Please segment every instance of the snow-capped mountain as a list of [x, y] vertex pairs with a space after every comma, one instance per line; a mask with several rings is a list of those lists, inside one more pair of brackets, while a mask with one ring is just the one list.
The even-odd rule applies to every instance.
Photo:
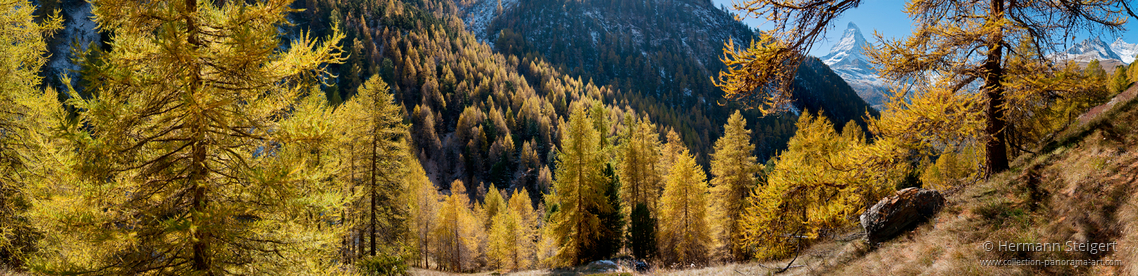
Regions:
[[1109, 60], [1123, 60], [1117, 53], [1112, 50], [1110, 45], [1098, 38], [1094, 37], [1085, 40], [1062, 52], [1052, 55], [1053, 58], [1061, 60], [1070, 60], [1082, 63], [1094, 60], [1104, 61]]
[[889, 89], [884, 79], [879, 76], [873, 66], [868, 60], [863, 50], [868, 44], [857, 25], [850, 21], [840, 41], [832, 47], [829, 53], [820, 59], [840, 76], [869, 104], [879, 109], [887, 98], [886, 94]]
[[1124, 42], [1121, 37], [1114, 41], [1110, 46], [1110, 49], [1114, 52], [1120, 57], [1122, 61], [1128, 64], [1134, 62], [1136, 54], [1138, 56], [1138, 44], [1133, 44]]

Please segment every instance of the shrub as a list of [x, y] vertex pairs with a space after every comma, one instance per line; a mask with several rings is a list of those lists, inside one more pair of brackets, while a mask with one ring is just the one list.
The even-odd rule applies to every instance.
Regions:
[[404, 257], [400, 255], [388, 255], [384, 255], [370, 256], [362, 258], [356, 263], [357, 267], [363, 275], [408, 275], [408, 269], [409, 269]]

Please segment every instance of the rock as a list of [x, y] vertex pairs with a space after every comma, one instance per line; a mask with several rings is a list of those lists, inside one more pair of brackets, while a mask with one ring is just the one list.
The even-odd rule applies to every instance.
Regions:
[[915, 188], [907, 188], [898, 191], [892, 196], [884, 198], [868, 209], [860, 217], [861, 226], [866, 230], [866, 238], [872, 244], [888, 240], [903, 232], [911, 229], [935, 215], [945, 205], [945, 199], [938, 191]]
[[608, 260], [599, 260], [590, 263], [587, 265], [585, 270], [591, 272], [613, 272], [619, 270], [620, 268], [615, 262]]

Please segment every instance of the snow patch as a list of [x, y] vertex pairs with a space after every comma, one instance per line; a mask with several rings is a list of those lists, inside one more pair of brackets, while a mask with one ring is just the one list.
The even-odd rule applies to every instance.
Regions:
[[[467, 30], [479, 40], [485, 42], [493, 48], [493, 43], [490, 39], [493, 34], [488, 34], [487, 30], [490, 24], [498, 15], [498, 6], [499, 0], [476, 0], [476, 2], [464, 9], [462, 17]], [[508, 10], [516, 6], [518, 0], [500, 0], [503, 13]]]

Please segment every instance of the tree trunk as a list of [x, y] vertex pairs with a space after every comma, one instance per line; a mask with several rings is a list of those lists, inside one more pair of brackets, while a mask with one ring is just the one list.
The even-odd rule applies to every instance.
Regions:
[[376, 163], [378, 162], [377, 151], [376, 147], [378, 142], [374, 134], [376, 126], [373, 124], [372, 147], [371, 145], [372, 153], [372, 158], [368, 161], [371, 167], [370, 180], [370, 191], [371, 203], [370, 209], [371, 221], [369, 229], [370, 245], [370, 256], [376, 256], [376, 230], [375, 228], [377, 223], [376, 216], [376, 205], [378, 204], [376, 198], [376, 186], [377, 170]]
[[[199, 140], [192, 142], [190, 172], [189, 179], [192, 196], [191, 200], [190, 219], [192, 225], [199, 226], [191, 230], [192, 246], [192, 270], [210, 275], [208, 233], [202, 233], [209, 227], [201, 227], [203, 221], [196, 215], [205, 208], [205, 188], [202, 183], [205, 178], [206, 170], [205, 166], [206, 150], [203, 139], [206, 132], [204, 119], [199, 117], [195, 118], [189, 118], [194, 138]], [[199, 31], [194, 17], [197, 10], [197, 0], [187, 0], [185, 9], [182, 14], [185, 18], [188, 36], [187, 41], [193, 52], [197, 51], [203, 43], [199, 39], [198, 35]], [[202, 86], [201, 71], [200, 65], [191, 60], [189, 67], [191, 82], [188, 89], [191, 97], [196, 98]]]
[[[1001, 29], [993, 34], [989, 42], [989, 50], [984, 66], [984, 78], [985, 82], [984, 91], [988, 100], [985, 109], [986, 124], [985, 131], [987, 135], [985, 146], [987, 156], [986, 161], [989, 175], [1002, 172], [1009, 169], [1007, 151], [1005, 144], [1006, 138], [1006, 123], [1004, 116], [1005, 111], [1002, 106], [1004, 102], [1004, 88], [1001, 83], [1004, 76], [1002, 64], [1003, 41]], [[1004, 17], [1004, 0], [992, 0], [990, 19], [994, 21]]]

